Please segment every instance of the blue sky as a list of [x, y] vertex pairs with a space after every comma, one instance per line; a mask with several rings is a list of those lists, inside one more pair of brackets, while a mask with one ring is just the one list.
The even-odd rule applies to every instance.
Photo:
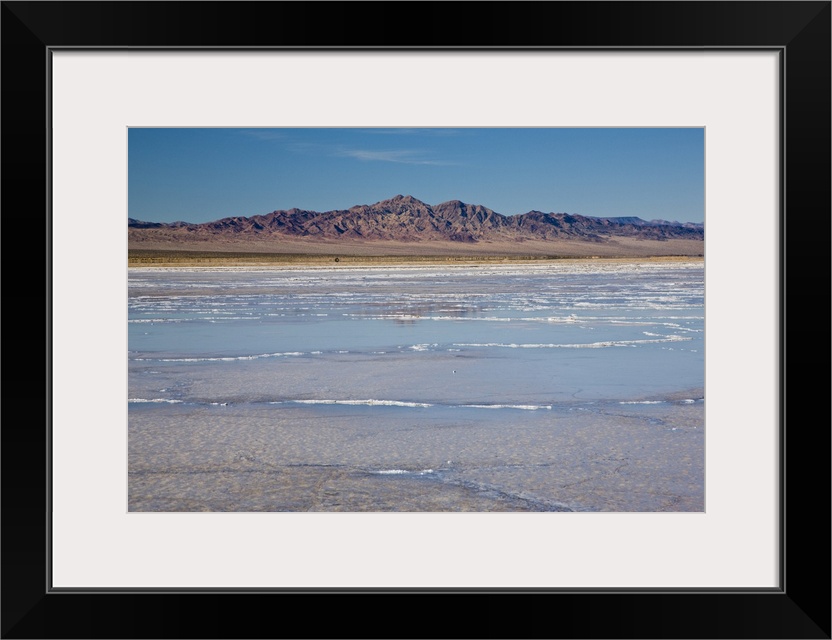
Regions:
[[236, 215], [249, 216], [295, 207], [319, 212], [374, 203], [403, 193], [432, 205], [454, 199], [485, 206], [507, 216], [534, 210], [606, 217], [625, 216], [693, 222], [704, 220], [704, 128], [489, 128], [425, 129], [293, 128], [289, 129], [199, 128], [131, 128], [128, 135], [129, 217], [151, 222], [205, 222]]

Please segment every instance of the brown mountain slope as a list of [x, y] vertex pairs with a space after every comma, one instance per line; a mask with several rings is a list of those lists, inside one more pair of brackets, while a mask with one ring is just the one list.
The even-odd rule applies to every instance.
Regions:
[[454, 200], [431, 206], [412, 197], [399, 196], [370, 205], [359, 205], [343, 210], [320, 212], [293, 209], [248, 217], [231, 217], [207, 223], [149, 223], [133, 220], [128, 223], [129, 249], [233, 250], [258, 252], [371, 254], [385, 251], [399, 254], [403, 248], [413, 254], [486, 253], [553, 255], [703, 255], [704, 229], [702, 225], [647, 221], [636, 218], [597, 218], [561, 213], [544, 213], [537, 211], [515, 216], [504, 216], [481, 205], [473, 205]]

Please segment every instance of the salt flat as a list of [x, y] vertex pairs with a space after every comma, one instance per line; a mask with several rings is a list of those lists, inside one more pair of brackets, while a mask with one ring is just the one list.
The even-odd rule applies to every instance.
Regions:
[[600, 262], [486, 265], [231, 269], [131, 269], [129, 279], [129, 508], [136, 511], [698, 511], [704, 510], [704, 280], [702, 261]]

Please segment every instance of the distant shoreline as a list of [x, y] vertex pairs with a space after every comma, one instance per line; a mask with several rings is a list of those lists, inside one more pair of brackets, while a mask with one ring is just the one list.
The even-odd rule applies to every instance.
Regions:
[[478, 265], [533, 263], [632, 263], [687, 262], [703, 261], [705, 257], [684, 255], [654, 256], [586, 256], [530, 255], [475, 255], [343, 255], [274, 253], [208, 252], [165, 250], [131, 250], [128, 254], [128, 267], [240, 267], [287, 266], [371, 266], [394, 265]]

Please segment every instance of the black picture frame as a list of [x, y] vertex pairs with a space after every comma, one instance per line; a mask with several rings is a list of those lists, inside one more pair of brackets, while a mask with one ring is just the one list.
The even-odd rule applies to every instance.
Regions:
[[[2, 275], [4, 314], [2, 466], [1, 612], [3, 638], [154, 638], [353, 637], [830, 638], [830, 439], [827, 376], [817, 374], [810, 363], [828, 354], [830, 242], [830, 2], [749, 2], [432, 2], [370, 3], [348, 2], [2, 2]], [[780, 587], [775, 589], [567, 590], [246, 590], [56, 592], [49, 585], [50, 478], [50, 272], [50, 230], [49, 73], [50, 51], [65, 47], [96, 49], [139, 47], [199, 49], [226, 48], [460, 48], [472, 50], [515, 48], [774, 50], [780, 53], [782, 80], [780, 263], [780, 465]], [[299, 604], [320, 608], [318, 615], [280, 615], [305, 611]]]

